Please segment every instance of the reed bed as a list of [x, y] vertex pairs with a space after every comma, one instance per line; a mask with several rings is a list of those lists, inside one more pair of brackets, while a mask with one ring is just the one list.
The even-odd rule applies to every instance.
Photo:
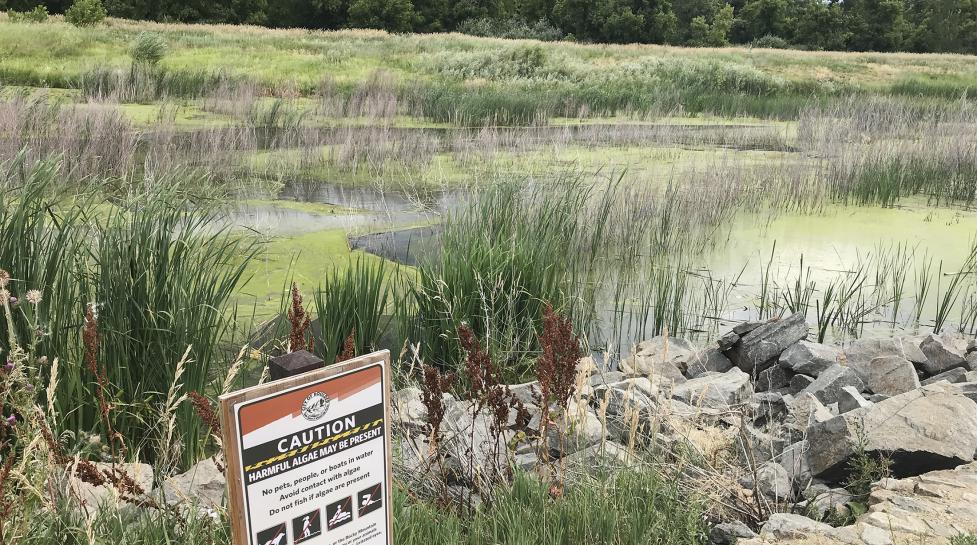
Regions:
[[[154, 422], [175, 379], [177, 364], [188, 351], [189, 363], [180, 381], [184, 390], [205, 392], [219, 375], [225, 356], [223, 344], [231, 335], [230, 303], [256, 248], [254, 244], [213, 226], [208, 214], [193, 209], [178, 186], [185, 181], [170, 176], [159, 187], [118, 203], [107, 213], [92, 200], [62, 201], [54, 184], [58, 166], [45, 163], [30, 168], [21, 162], [10, 167], [3, 182], [14, 205], [0, 209], [0, 261], [10, 270], [17, 287], [39, 287], [44, 294], [33, 321], [18, 318], [18, 329], [41, 330], [36, 353], [62, 362], [55, 404], [65, 430], [90, 430], [101, 420], [91, 375], [83, 366], [82, 324], [87, 305], [93, 304], [99, 324], [99, 360], [104, 366], [117, 412], [114, 427], [130, 441], [129, 447], [134, 454], [153, 440]], [[180, 441], [177, 449], [185, 465], [201, 457], [206, 439], [189, 407], [181, 406], [175, 412]], [[154, 451], [149, 449], [143, 455], [150, 458]]]

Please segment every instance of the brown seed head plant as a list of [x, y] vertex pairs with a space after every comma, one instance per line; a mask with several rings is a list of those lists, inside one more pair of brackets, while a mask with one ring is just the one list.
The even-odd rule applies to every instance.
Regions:
[[337, 355], [336, 362], [337, 363], [349, 360], [355, 357], [355, 336], [356, 332], [354, 328], [344, 341], [341, 353]]
[[545, 442], [548, 427], [553, 421], [551, 415], [551, 407], [556, 406], [560, 412], [565, 412], [567, 404], [575, 391], [576, 367], [581, 351], [579, 339], [575, 336], [569, 319], [556, 313], [550, 304], [544, 310], [542, 334], [540, 338], [542, 353], [538, 359], [536, 368], [540, 391], [538, 396], [541, 412], [540, 435]]
[[121, 457], [125, 457], [126, 449], [124, 440], [121, 434], [115, 431], [111, 421], [111, 414], [112, 406], [107, 400], [106, 395], [108, 391], [108, 382], [105, 371], [98, 363], [98, 357], [100, 342], [97, 317], [94, 303], [88, 305], [83, 328], [84, 361], [88, 370], [96, 380], [96, 391], [99, 407], [99, 414], [112, 454], [113, 463]]
[[292, 303], [291, 308], [288, 313], [288, 319], [291, 325], [291, 331], [290, 329], [288, 352], [294, 352], [306, 348], [309, 343], [306, 339], [306, 333], [310, 325], [310, 319], [303, 306], [303, 299], [296, 283], [292, 282], [291, 297]]
[[[470, 387], [465, 397], [472, 402], [472, 422], [477, 422], [479, 413], [487, 408], [491, 417], [490, 431], [494, 441], [494, 453], [498, 453], [503, 431], [508, 427], [508, 418], [511, 408], [516, 408], [521, 405], [514, 397], [508, 387], [499, 383], [498, 374], [488, 352], [484, 349], [471, 328], [463, 324], [457, 330], [461, 346], [465, 350], [466, 356], [464, 368]], [[472, 425], [470, 438], [473, 448], [479, 447], [475, 442], [476, 425]], [[492, 477], [503, 476], [503, 468], [496, 466]], [[528, 423], [528, 413], [523, 406], [517, 413], [521, 412]], [[474, 456], [470, 456], [470, 469], [473, 476]], [[489, 458], [494, 464], [498, 464], [498, 456], [494, 455]]]
[[221, 436], [221, 425], [214, 408], [210, 401], [203, 395], [195, 391], [188, 392], [188, 397], [198, 417], [207, 427], [212, 436], [219, 439]]
[[428, 434], [429, 440], [429, 452], [437, 455], [441, 437], [441, 427], [446, 409], [443, 399], [443, 394], [451, 389], [456, 379], [456, 375], [452, 373], [442, 374], [437, 368], [424, 364], [423, 371], [423, 386], [421, 394], [421, 402], [425, 406], [427, 414], [427, 421], [425, 430]]

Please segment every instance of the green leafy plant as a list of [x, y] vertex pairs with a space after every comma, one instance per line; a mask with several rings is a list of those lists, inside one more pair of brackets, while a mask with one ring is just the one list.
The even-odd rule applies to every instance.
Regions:
[[107, 16], [107, 11], [100, 0], [76, 0], [65, 12], [65, 20], [72, 25], [80, 27], [93, 26], [103, 21]]
[[41, 23], [46, 22], [49, 16], [47, 9], [44, 5], [37, 5], [32, 9], [24, 12], [13, 10], [8, 10], [7, 14], [12, 22], [33, 23]]

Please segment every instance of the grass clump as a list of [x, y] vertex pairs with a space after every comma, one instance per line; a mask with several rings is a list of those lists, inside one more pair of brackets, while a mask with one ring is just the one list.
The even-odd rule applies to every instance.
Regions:
[[570, 179], [558, 184], [533, 184], [528, 188], [506, 183], [491, 186], [474, 195], [466, 207], [445, 219], [440, 237], [440, 250], [419, 263], [416, 277], [406, 283], [408, 302], [400, 319], [411, 342], [420, 344], [426, 362], [455, 370], [462, 358], [456, 331], [458, 324], [467, 324], [501, 362], [505, 381], [515, 381], [531, 374], [531, 361], [540, 350], [539, 334], [544, 309], [548, 303], [584, 331], [593, 323], [593, 280], [598, 249], [605, 236], [604, 228], [611, 206], [610, 199], [597, 194], [593, 188]]
[[681, 494], [673, 482], [669, 482], [650, 471], [627, 469], [603, 479], [589, 478], [568, 484], [558, 495], [545, 483], [532, 475], [517, 474], [512, 485], [499, 488], [492, 500], [482, 505], [468, 521], [398, 490], [394, 498], [394, 531], [398, 543], [405, 545], [462, 544], [466, 545], [519, 544], [577, 545], [582, 542], [605, 545], [698, 544], [708, 542], [700, 503]]

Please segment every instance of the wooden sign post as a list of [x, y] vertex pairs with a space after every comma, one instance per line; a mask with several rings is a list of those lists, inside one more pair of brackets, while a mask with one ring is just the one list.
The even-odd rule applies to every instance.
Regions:
[[222, 435], [226, 458], [233, 543], [239, 545], [392, 545], [391, 484], [391, 439], [389, 434], [390, 352], [381, 351], [320, 369], [221, 396]]

